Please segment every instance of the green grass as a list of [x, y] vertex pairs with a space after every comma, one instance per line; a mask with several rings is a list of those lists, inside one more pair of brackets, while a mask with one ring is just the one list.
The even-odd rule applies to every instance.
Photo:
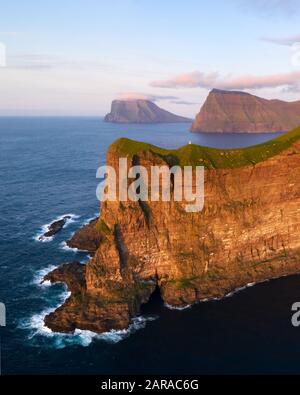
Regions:
[[194, 284], [193, 282], [200, 279], [199, 275], [194, 277], [190, 278], [186, 278], [170, 280], [171, 281], [167, 282], [175, 286], [175, 288], [179, 290], [183, 290], [187, 289], [194, 288]]
[[97, 220], [96, 228], [98, 231], [104, 235], [108, 235], [112, 233], [111, 229], [108, 226], [103, 219], [99, 218], [98, 222]]
[[229, 168], [237, 168], [245, 166], [254, 165], [273, 157], [279, 154], [290, 147], [300, 139], [300, 127], [292, 131], [272, 140], [262, 144], [240, 149], [216, 149], [192, 144], [184, 146], [176, 150], [163, 149], [150, 144], [131, 140], [126, 138], [122, 138], [116, 141], [111, 145], [110, 150], [117, 153], [119, 156], [132, 157], [138, 153], [150, 151], [153, 154], [165, 160], [169, 165], [190, 166], [203, 166], [208, 169]]

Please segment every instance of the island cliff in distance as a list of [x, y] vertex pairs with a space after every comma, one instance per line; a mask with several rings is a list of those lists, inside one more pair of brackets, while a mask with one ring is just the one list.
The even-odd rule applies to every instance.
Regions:
[[286, 132], [300, 126], [300, 101], [292, 102], [287, 102], [279, 100], [268, 100], [244, 92], [228, 91], [213, 89], [209, 94], [200, 112], [196, 117], [191, 129], [192, 132], [207, 133], [257, 133]]
[[113, 100], [111, 107], [111, 112], [105, 116], [104, 120], [109, 123], [132, 124], [145, 124], [168, 123], [190, 123], [193, 121], [191, 119], [176, 115], [163, 109], [159, 107], [154, 103], [148, 100], [139, 99], [131, 100]]

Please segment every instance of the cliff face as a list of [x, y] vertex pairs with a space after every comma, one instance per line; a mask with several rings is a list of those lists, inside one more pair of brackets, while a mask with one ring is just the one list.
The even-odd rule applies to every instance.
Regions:
[[[94, 256], [81, 271], [74, 263], [55, 272], [51, 281], [66, 281], [72, 293], [66, 303], [55, 312], [46, 317], [46, 325], [55, 331], [70, 332], [76, 328], [89, 329], [98, 332], [129, 327], [130, 319], [138, 314], [142, 303], [146, 302], [158, 285], [164, 302], [172, 306], [183, 307], [202, 300], [222, 297], [236, 289], [251, 283], [300, 272], [300, 128], [290, 134], [263, 145], [241, 150], [215, 150], [191, 145], [175, 151], [167, 151], [143, 144], [122, 139], [111, 146], [107, 155], [107, 163], [117, 170], [119, 157], [127, 156], [128, 165], [140, 163], [149, 169], [150, 165], [199, 163], [205, 165], [205, 209], [198, 213], [187, 213], [184, 209], [185, 202], [107, 202], [102, 205], [100, 219], [81, 230], [80, 237], [75, 236], [71, 242], [74, 247], [86, 246], [92, 234], [97, 247]], [[69, 278], [79, 277], [81, 286], [75, 286]]]
[[290, 103], [278, 100], [267, 100], [242, 92], [224, 91], [216, 90], [211, 91], [199, 114], [197, 116], [192, 126], [191, 132], [213, 132], [228, 133], [251, 132], [274, 132], [287, 131], [300, 126], [300, 101]]
[[116, 100], [112, 102], [111, 112], [105, 118], [105, 122], [118, 123], [123, 123], [127, 124], [134, 123], [141, 124], [146, 123], [182, 123], [191, 122], [191, 120], [187, 118], [175, 115], [167, 111], [162, 109], [152, 102], [147, 100]]

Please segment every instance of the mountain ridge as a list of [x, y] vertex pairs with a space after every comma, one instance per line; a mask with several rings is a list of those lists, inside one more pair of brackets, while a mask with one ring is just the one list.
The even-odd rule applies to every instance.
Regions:
[[258, 133], [281, 132], [286, 132], [300, 126], [300, 101], [288, 102], [276, 99], [269, 100], [244, 92], [213, 89], [209, 94], [199, 113], [197, 115], [191, 128], [191, 132], [210, 133]]

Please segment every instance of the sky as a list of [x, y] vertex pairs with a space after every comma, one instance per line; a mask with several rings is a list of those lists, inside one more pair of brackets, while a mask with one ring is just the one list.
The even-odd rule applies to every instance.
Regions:
[[181, 115], [194, 117], [212, 88], [231, 90], [241, 90], [266, 98], [276, 98], [289, 101], [300, 100], [300, 0], [196, 0], [53, 0], [49, 1], [25, 0], [1, 1], [0, 25], [0, 116], [102, 116], [109, 112], [112, 99], [143, 98], [153, 100], [161, 107]]

